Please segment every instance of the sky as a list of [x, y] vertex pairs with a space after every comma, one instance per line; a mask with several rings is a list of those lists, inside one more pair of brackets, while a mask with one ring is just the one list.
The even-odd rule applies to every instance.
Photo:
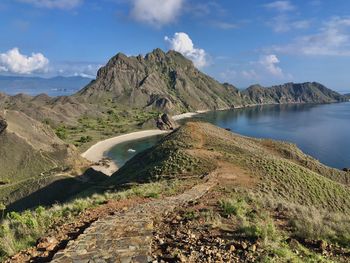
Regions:
[[288, 82], [316, 81], [324, 84], [328, 87], [341, 92], [350, 92], [350, 0], [283, 0], [279, 1], [267, 0], [208, 0], [33, 0], [0, 0], [0, 75], [40, 76], [44, 77], [76, 75], [94, 77], [99, 67], [103, 66], [113, 56], [119, 52], [129, 55], [145, 54], [158, 47], [166, 51], [172, 49], [180, 52], [193, 61], [198, 68], [221, 82], [228, 82], [242, 89], [257, 83], [266, 86]]

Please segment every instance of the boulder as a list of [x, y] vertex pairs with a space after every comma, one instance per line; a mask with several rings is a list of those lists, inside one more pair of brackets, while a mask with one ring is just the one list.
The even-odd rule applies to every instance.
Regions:
[[157, 119], [156, 123], [157, 127], [161, 130], [173, 130], [178, 127], [178, 124], [172, 118], [172, 117], [167, 114], [163, 114]]
[[344, 168], [343, 171], [348, 172], [350, 172], [350, 168]]
[[0, 115], [0, 135], [5, 131], [8, 125], [5, 119], [3, 119]]

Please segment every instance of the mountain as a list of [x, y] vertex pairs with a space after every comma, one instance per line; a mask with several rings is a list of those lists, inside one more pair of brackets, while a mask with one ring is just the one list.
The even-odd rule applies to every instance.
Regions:
[[67, 77], [59, 76], [51, 78], [30, 77], [10, 76], [0, 76], [0, 92], [4, 92], [8, 94], [14, 95], [20, 93], [25, 93], [31, 95], [37, 95], [41, 93], [45, 93], [51, 96], [66, 95], [72, 94], [76, 92], [80, 89], [87, 85], [92, 79], [77, 76], [71, 77]]
[[204, 74], [194, 67], [193, 63], [178, 52], [172, 51], [165, 53], [161, 49], [156, 49], [145, 56], [128, 57], [120, 53], [114, 57], [103, 67], [99, 71], [96, 79], [75, 95], [84, 101], [91, 102], [112, 100], [121, 105], [129, 107], [148, 109], [154, 109], [169, 113], [179, 113], [191, 111], [227, 109], [250, 104], [295, 103], [329, 103], [345, 100], [342, 96], [318, 83], [307, 83], [299, 84], [289, 83], [269, 88], [264, 88], [258, 85], [252, 86], [246, 90], [240, 91], [235, 87], [229, 84], [223, 84]]
[[344, 97], [338, 93], [327, 88], [321, 84], [314, 82], [301, 83], [303, 84], [288, 83], [281, 85], [265, 88], [259, 85], [254, 85], [243, 91], [243, 93], [249, 101], [250, 103], [259, 104], [271, 104], [302, 103], [328, 103], [344, 101]]
[[40, 188], [62, 178], [62, 176], [57, 176], [58, 173], [64, 174], [71, 171], [72, 175], [88, 164], [79, 154], [75, 147], [67, 144], [60, 140], [49, 126], [39, 122], [18, 111], [5, 110], [0, 112], [0, 203], [8, 204], [31, 193]]
[[195, 68], [192, 62], [176, 51], [170, 51], [166, 53], [159, 49], [155, 49], [154, 51], [144, 56], [128, 57], [120, 53], [111, 59], [107, 64], [98, 71], [96, 80], [91, 81], [87, 86], [72, 96], [50, 97], [44, 94], [40, 94], [33, 97], [25, 94], [19, 94], [11, 96], [0, 93], [0, 109], [18, 110], [39, 121], [45, 121], [49, 120], [52, 125], [57, 126], [63, 124], [74, 126], [78, 125], [78, 121], [83, 115], [93, 119], [102, 118], [106, 113], [115, 110], [121, 112], [136, 109], [147, 112], [163, 112], [173, 114], [195, 111], [226, 109], [258, 104], [313, 103], [327, 103], [345, 101], [345, 97], [316, 82], [311, 82], [299, 84], [290, 83], [266, 88], [259, 85], [254, 85], [245, 90], [239, 90], [231, 84], [226, 83], [222, 84]]
[[232, 108], [237, 104], [241, 104], [241, 99], [240, 92], [234, 87], [230, 85], [223, 85], [196, 69], [191, 61], [187, 59], [178, 52], [172, 51], [165, 53], [161, 49], [157, 49], [145, 56], [128, 57], [120, 53], [111, 59], [107, 64], [98, 71], [97, 78], [86, 87], [77, 93], [78, 97], [90, 102], [103, 101], [111, 99], [119, 104], [125, 105], [129, 107], [160, 110], [165, 112], [178, 113], [189, 111], [215, 109]]
[[[6, 121], [1, 120], [1, 138], [2, 142], [0, 152], [0, 177], [3, 182], [2, 190], [3, 196], [20, 187], [11, 188], [13, 185], [31, 180], [41, 179], [40, 174], [60, 168], [74, 167], [82, 162], [75, 148], [64, 143], [61, 139], [80, 147], [87, 147], [97, 141], [130, 131], [143, 128], [145, 123], [153, 127], [160, 112], [175, 114], [191, 111], [225, 109], [258, 104], [297, 103], [326, 103], [343, 101], [344, 97], [318, 83], [288, 84], [266, 88], [256, 85], [242, 91], [227, 83], [223, 84], [204, 74], [194, 67], [193, 63], [177, 52], [171, 51], [164, 53], [161, 49], [157, 49], [144, 56], [128, 57], [120, 53], [111, 59], [106, 66], [101, 68], [98, 73], [97, 78], [77, 93], [71, 96], [51, 97], [45, 94], [31, 96], [24, 94], [19, 94], [12, 96], [0, 93], [0, 113]], [[48, 175], [45, 180], [53, 178]]]

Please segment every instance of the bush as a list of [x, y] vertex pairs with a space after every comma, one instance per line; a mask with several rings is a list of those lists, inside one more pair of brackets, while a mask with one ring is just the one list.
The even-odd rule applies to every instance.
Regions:
[[56, 128], [55, 132], [58, 137], [63, 140], [66, 139], [67, 139], [67, 131], [66, 127], [62, 126], [61, 126], [57, 128]]
[[219, 201], [220, 208], [222, 209], [222, 213], [225, 217], [229, 217], [232, 215], [234, 215], [238, 217], [243, 217], [246, 215], [247, 211], [247, 204], [244, 199], [236, 199], [238, 200], [231, 199], [227, 199], [229, 200], [223, 200]]
[[92, 137], [88, 135], [89, 136], [85, 136], [79, 137], [81, 138], [77, 141], [81, 143], [86, 143], [91, 141], [94, 139]]

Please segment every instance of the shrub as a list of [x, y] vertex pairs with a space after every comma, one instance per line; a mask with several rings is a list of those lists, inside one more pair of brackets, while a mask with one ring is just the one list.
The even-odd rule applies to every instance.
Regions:
[[229, 217], [232, 215], [234, 215], [241, 218], [245, 216], [247, 212], [247, 204], [244, 199], [226, 199], [228, 200], [223, 200], [219, 201], [220, 208], [222, 209], [222, 213], [225, 217]]

